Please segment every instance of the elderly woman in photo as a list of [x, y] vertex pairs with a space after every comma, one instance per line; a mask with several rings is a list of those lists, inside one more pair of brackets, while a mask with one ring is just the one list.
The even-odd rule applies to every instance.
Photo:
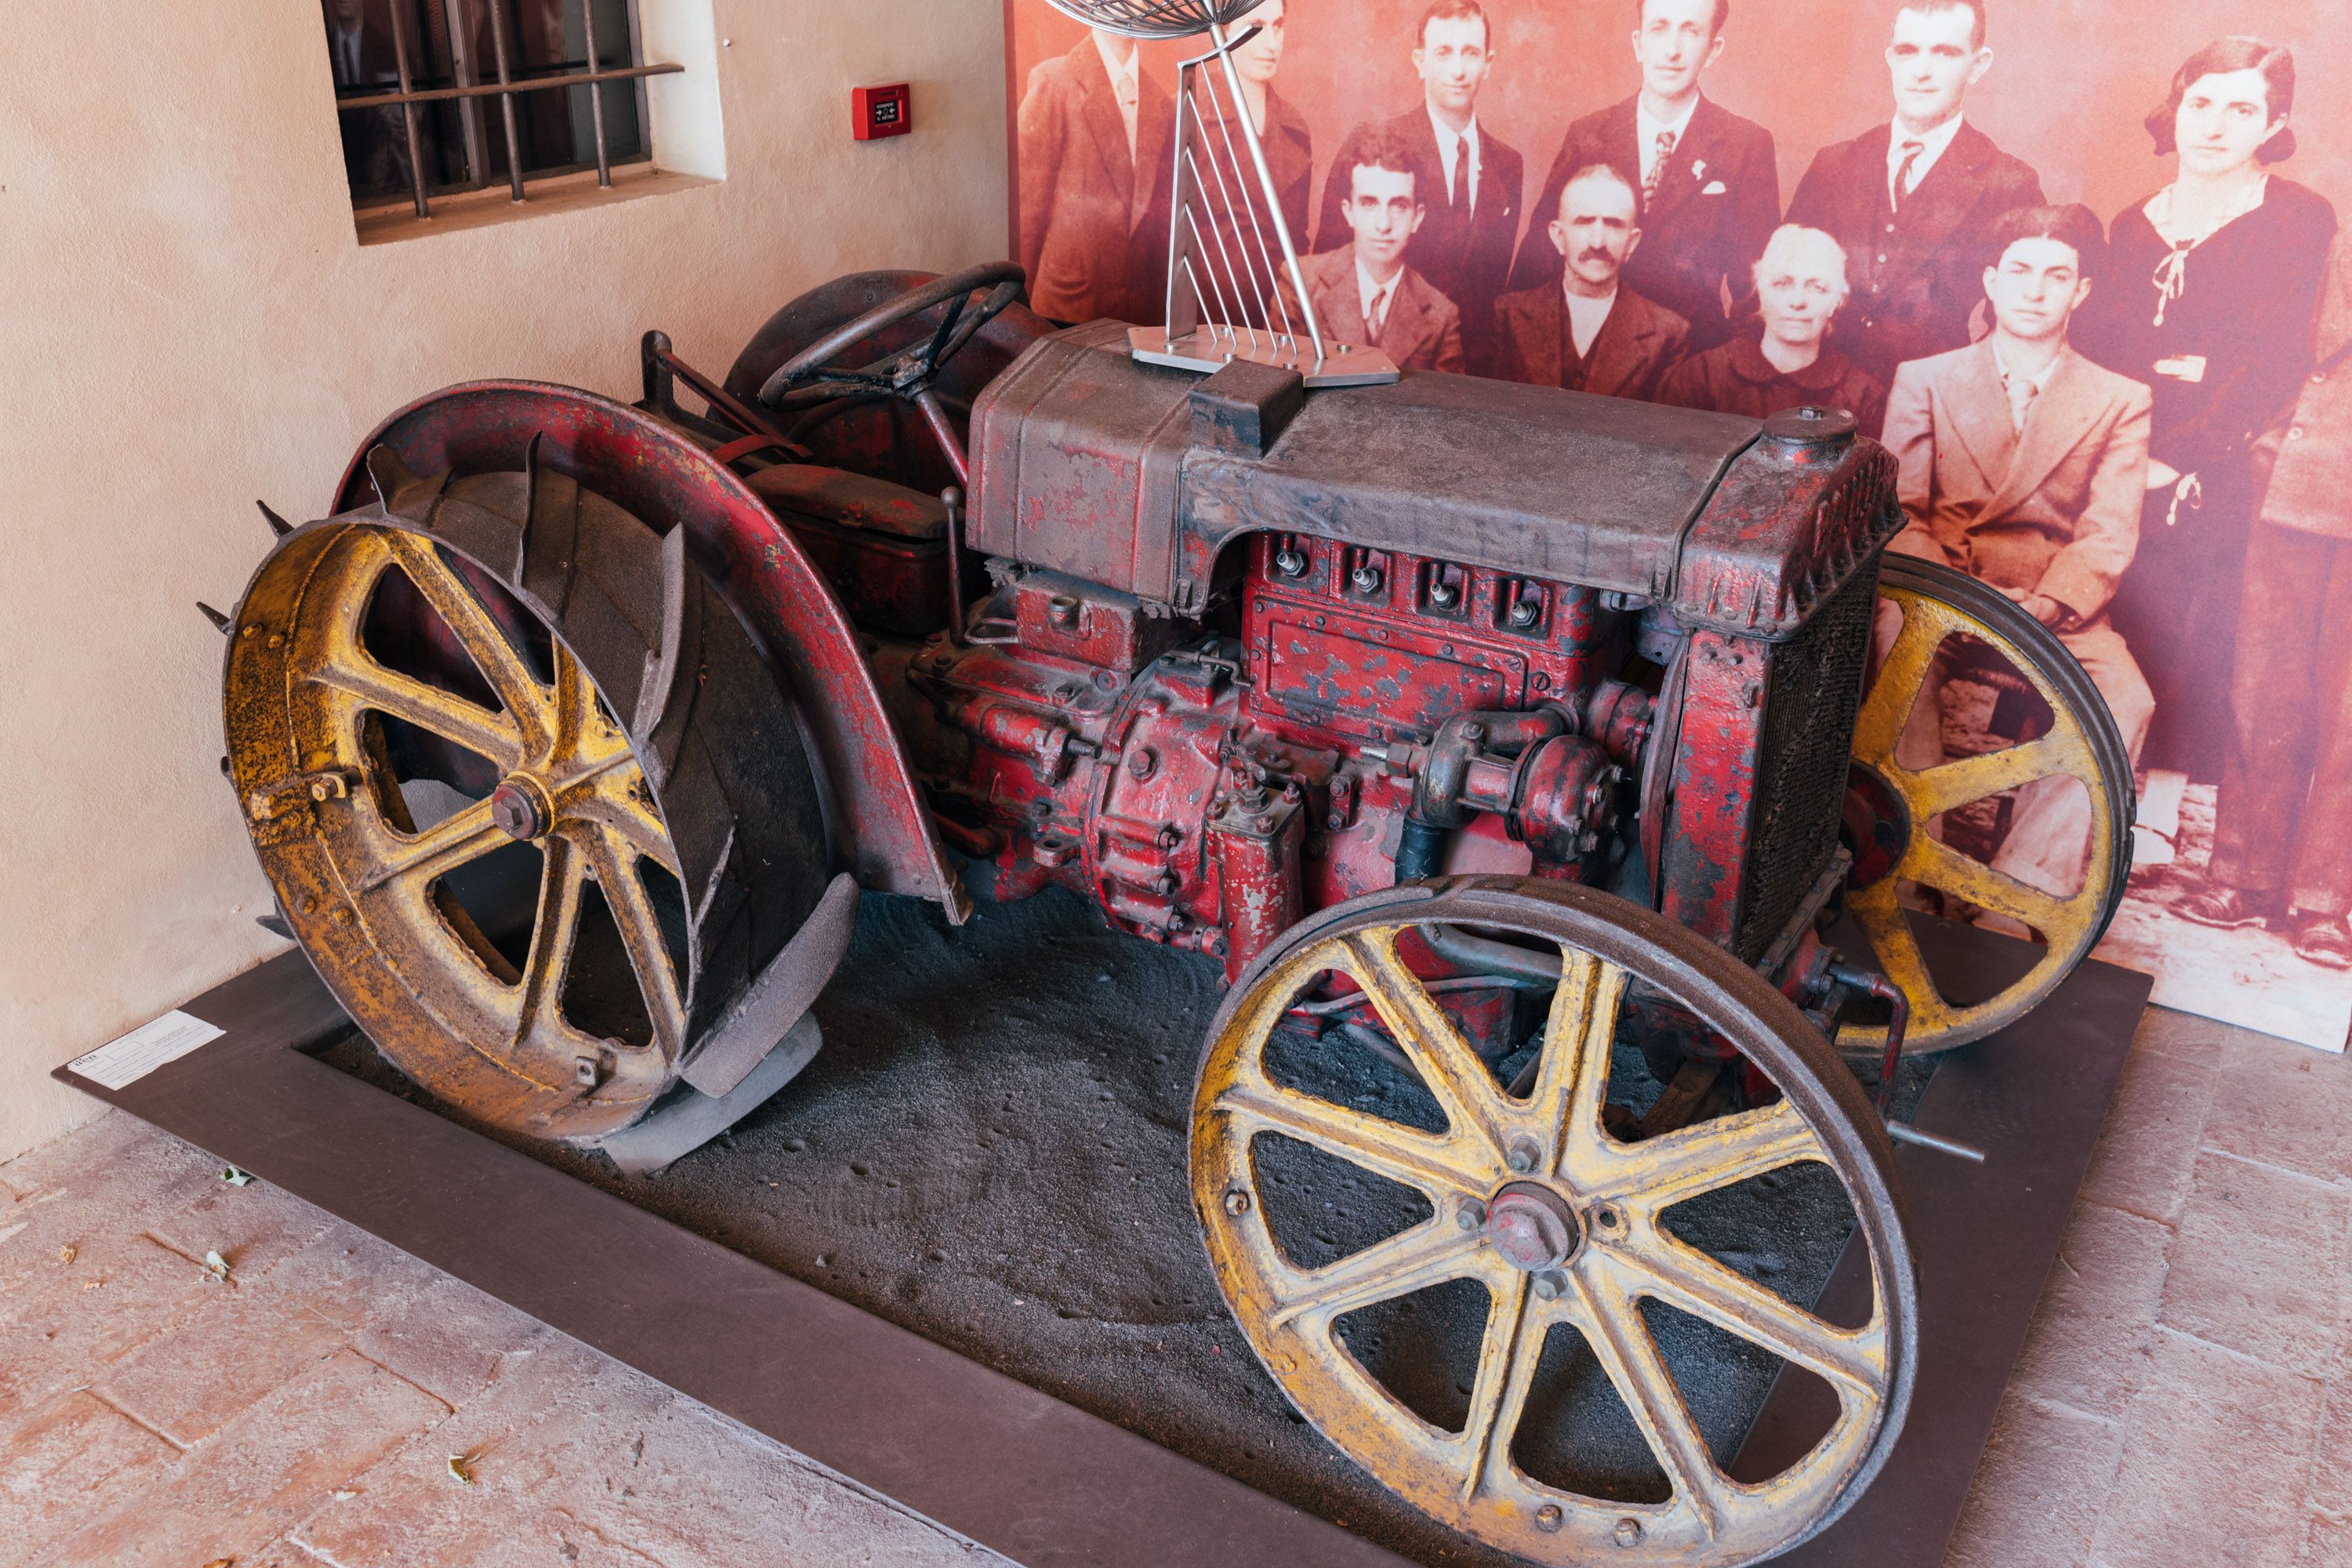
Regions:
[[2233, 729], [2229, 689], [2252, 498], [2249, 461], [2255, 438], [2294, 399], [2309, 365], [2310, 324], [2324, 262], [2337, 223], [2332, 205], [2308, 188], [2267, 171], [2293, 153], [2294, 60], [2286, 47], [2235, 36], [2202, 47], [2176, 72], [2167, 101], [2147, 121], [2158, 154], [2178, 153], [2175, 181], [2112, 220], [2105, 275], [2085, 308], [2076, 342], [2092, 358], [2154, 389], [2152, 441], [2138, 553], [2113, 601], [2113, 624], [2142, 658], [2157, 703], [2145, 761], [2204, 782], [2220, 778]]
[[1845, 254], [1837, 241], [1824, 231], [1790, 223], [1774, 231], [1753, 271], [1761, 331], [1740, 329], [1731, 340], [1686, 360], [1665, 375], [1659, 402], [1757, 418], [1806, 405], [1840, 407], [1855, 416], [1864, 434], [1877, 435], [1885, 408], [1885, 388], [1833, 346], [1825, 345], [1823, 335], [1849, 297]]

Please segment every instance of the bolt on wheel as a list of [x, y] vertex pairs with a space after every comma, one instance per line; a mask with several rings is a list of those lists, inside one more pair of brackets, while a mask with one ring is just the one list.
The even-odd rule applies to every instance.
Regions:
[[[2091, 953], [2127, 890], [2135, 799], [2131, 754], [2095, 685], [2058, 638], [2001, 593], [1948, 567], [1891, 553], [1881, 567], [1880, 599], [1901, 624], [1882, 658], [1855, 723], [1847, 816], [1857, 855], [1844, 902], [1883, 968], [1910, 1002], [1906, 1054], [1944, 1051], [1981, 1038], [2030, 1013]], [[1930, 900], [2013, 933], [2029, 932], [2040, 949], [1989, 993], [1952, 994], [1934, 973], [1913, 925]], [[1990, 701], [1976, 754], [1947, 755], [1940, 696], [1950, 683], [1970, 683]], [[1883, 1026], [1848, 1026], [1838, 1034], [1841, 1050], [1875, 1054], [1885, 1047]], [[2026, 731], [2023, 740], [1999, 733], [2004, 706], [2027, 711], [2004, 726]]]
[[[232, 629], [226, 686], [227, 763], [258, 855], [290, 926], [339, 1001], [394, 1063], [431, 1092], [494, 1124], [548, 1137], [590, 1142], [636, 1121], [677, 1079], [696, 1042], [814, 906], [824, 868], [821, 820], [792, 717], [746, 634], [707, 584], [642, 522], [560, 475], [530, 470], [420, 481], [383, 450], [370, 462], [383, 493], [379, 506], [304, 526], [283, 538], [248, 586]], [[761, 819], [737, 816], [735, 800], [761, 802]]]
[[[1916, 1351], [1916, 1280], [1885, 1137], [1828, 1044], [1780, 994], [1719, 950], [1654, 913], [1577, 886], [1499, 878], [1389, 889], [1305, 922], [1244, 973], [1213, 1023], [1192, 1116], [1193, 1196], [1219, 1284], [1258, 1358], [1305, 1416], [1384, 1486], [1454, 1529], [1533, 1561], [1736, 1564], [1761, 1561], [1827, 1526], [1876, 1472], [1906, 1413]], [[1630, 987], [1685, 1006], [1771, 1079], [1777, 1098], [1637, 1142], [1607, 1130], [1612, 1074]], [[1853, 1224], [1868, 1247], [1874, 1299], [1863, 1321], [1842, 1327], [1721, 1257], [1726, 1219], [1801, 1167], [1833, 1194], [1842, 1218], [1821, 1240], [1832, 1258]], [[1466, 925], [1559, 958], [1562, 977], [1510, 1083], [1477, 1055], [1415, 973], [1419, 925]], [[1718, 1341], [1828, 1385], [1836, 1415], [1805, 1455], [1777, 1476], [1734, 1479], [1729, 1452], [1747, 1427], [1687, 1384], [1693, 1344]], [[1318, 1088], [1311, 1047], [1288, 1033], [1296, 1002], [1334, 984], [1356, 988], [1412, 1069], [1376, 1093]], [[1576, 1468], [1536, 1456], [1616, 1421], [1656, 1484], [1584, 1485]], [[1355, 1230], [1332, 1204], [1302, 1226], [1288, 1223], [1305, 1162], [1341, 1174], [1319, 1192], [1398, 1194], [1383, 1222]], [[1450, 1311], [1463, 1331], [1435, 1378], [1413, 1371], [1391, 1343]], [[1400, 1303], [1439, 1302], [1416, 1320]]]

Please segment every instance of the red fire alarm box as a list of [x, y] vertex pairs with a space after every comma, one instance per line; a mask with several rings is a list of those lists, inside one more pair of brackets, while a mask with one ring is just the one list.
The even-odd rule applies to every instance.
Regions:
[[853, 89], [853, 123], [855, 139], [870, 140], [904, 134], [911, 130], [911, 89], [907, 83]]

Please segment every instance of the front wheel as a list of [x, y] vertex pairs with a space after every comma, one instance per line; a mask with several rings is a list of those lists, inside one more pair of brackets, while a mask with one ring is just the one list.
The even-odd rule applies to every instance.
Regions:
[[[1307, 1421], [1388, 1489], [1454, 1530], [1538, 1563], [1746, 1565], [1781, 1552], [1832, 1522], [1875, 1474], [1902, 1425], [1916, 1362], [1916, 1280], [1889, 1144], [1847, 1069], [1790, 1001], [1727, 954], [1660, 915], [1590, 889], [1528, 879], [1479, 878], [1391, 889], [1338, 907], [1297, 927], [1246, 971], [1214, 1019], [1191, 1116], [1192, 1194], [1219, 1286], [1260, 1361]], [[1414, 971], [1432, 924], [1472, 926], [1559, 970], [1533, 1038], [1497, 1064], [1482, 1058]], [[1729, 1042], [1759, 1072], [1742, 1099], [1676, 1131], [1629, 1138], [1628, 1092], [1642, 1077], [1639, 1019], [1676, 1007]], [[1728, 1474], [1750, 1410], [1721, 1395], [1728, 1368], [1764, 1364], [1825, 1383], [1837, 1414], [1807, 1456], [1769, 1479]], [[1831, 1322], [1770, 1283], [1800, 1254], [1834, 1259], [1851, 1226], [1867, 1246], [1874, 1292], [1866, 1319]], [[1331, 1005], [1296, 1006], [1316, 991], [1361, 995], [1367, 1022], [1315, 1037]], [[1377, 1024], [1393, 1048], [1351, 1060]]]
[[[1943, 1051], [1982, 1038], [2030, 1013], [2091, 953], [2127, 890], [2136, 799], [2130, 752], [2096, 686], [2062, 640], [1995, 588], [1941, 564], [1890, 552], [1880, 569], [1881, 640], [1898, 619], [1856, 720], [1845, 817], [1856, 858], [1844, 901], [1884, 971], [1904, 992], [1911, 1008], [1906, 1054]], [[1933, 911], [1965, 917], [2031, 939], [2012, 978], [1969, 992], [1938, 981], [1917, 939], [1916, 923]], [[1885, 1047], [1883, 1026], [1848, 1026], [1839, 1032], [1840, 1049], [1875, 1055]], [[1946, 722], [1942, 697], [1948, 686], [1969, 691], [1979, 716], [1956, 730]]]

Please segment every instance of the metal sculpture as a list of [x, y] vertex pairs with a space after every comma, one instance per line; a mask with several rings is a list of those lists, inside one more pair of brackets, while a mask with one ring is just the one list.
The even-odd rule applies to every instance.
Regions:
[[1238, 358], [1297, 373], [1313, 388], [1385, 384], [1399, 378], [1397, 364], [1379, 348], [1328, 340], [1314, 309], [1255, 119], [1248, 109], [1233, 54], [1256, 29], [1230, 30], [1262, 0], [1048, 0], [1056, 9], [1093, 27], [1140, 39], [1172, 39], [1206, 34], [1212, 50], [1181, 63], [1176, 96], [1172, 202], [1162, 326], [1130, 330], [1130, 353], [1150, 363], [1211, 372]]

